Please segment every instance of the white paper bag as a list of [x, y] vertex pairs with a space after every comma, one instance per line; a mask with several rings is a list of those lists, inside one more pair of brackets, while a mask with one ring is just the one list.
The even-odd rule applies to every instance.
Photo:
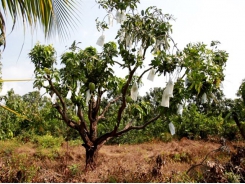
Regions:
[[55, 93], [52, 95], [51, 101], [53, 105], [54, 104], [58, 101], [57, 100], [56, 97], [57, 99], [57, 97]]
[[67, 94], [66, 98], [69, 99], [71, 98], [72, 92], [70, 89]]
[[86, 103], [87, 105], [91, 97], [90, 90], [87, 90], [86, 93]]
[[136, 83], [134, 83], [131, 89], [131, 98], [135, 101], [137, 101], [138, 92], [138, 88]]
[[183, 106], [184, 105], [180, 104], [178, 106], [177, 114], [181, 115], [182, 117], [183, 110]]
[[77, 82], [77, 86], [75, 94], [76, 94], [77, 97], [80, 91], [80, 84], [81, 83]]
[[125, 21], [126, 17], [126, 14], [124, 10], [123, 11], [119, 11], [119, 9], [116, 13], [115, 18], [117, 22], [117, 23], [121, 24]]
[[169, 107], [169, 100], [170, 100], [168, 95], [166, 94], [165, 89], [162, 96], [161, 106], [165, 107]]
[[75, 111], [74, 109], [75, 113], [76, 115], [78, 111], [78, 106], [76, 104], [75, 107]]
[[151, 81], [154, 81], [155, 74], [155, 70], [156, 69], [152, 68], [149, 73], [147, 79]]
[[110, 13], [108, 15], [108, 25], [112, 27], [113, 25], [113, 15], [114, 14]]
[[120, 42], [122, 42], [125, 38], [125, 32], [121, 32], [120, 38]]
[[121, 25], [126, 19], [126, 14], [124, 10], [123, 10], [120, 15], [121, 23], [120, 21]]
[[127, 34], [126, 39], [126, 47], [128, 47], [130, 49], [132, 46], [132, 40], [129, 34], [128, 36]]
[[143, 57], [143, 48], [141, 46], [137, 53], [139, 55], [137, 56]]
[[116, 12], [115, 18], [117, 22], [117, 23], [121, 23], [121, 14], [119, 10]]
[[206, 93], [204, 93], [201, 98], [201, 102], [203, 103], [207, 103], [207, 97]]
[[175, 128], [172, 122], [169, 123], [169, 128], [171, 135], [174, 135], [175, 133]]
[[185, 88], [188, 87], [189, 81], [187, 77], [186, 76], [184, 86]]
[[96, 43], [98, 46], [103, 46], [104, 44], [105, 38], [106, 37], [102, 34], [98, 39]]
[[171, 78], [170, 78], [168, 83], [167, 84], [165, 89], [166, 93], [169, 97], [173, 97], [173, 92], [174, 84]]
[[44, 87], [48, 87], [49, 86], [49, 82], [48, 81], [44, 81], [43, 85]]

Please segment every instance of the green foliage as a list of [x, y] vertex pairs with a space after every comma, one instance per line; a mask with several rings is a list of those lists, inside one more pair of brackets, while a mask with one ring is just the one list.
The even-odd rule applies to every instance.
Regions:
[[172, 141], [173, 137], [169, 132], [168, 123], [164, 122], [160, 120], [158, 120], [152, 124], [149, 125], [145, 128], [141, 130], [135, 131], [131, 131], [124, 135], [120, 137], [112, 139], [107, 143], [110, 144], [135, 144], [152, 141], [155, 140], [160, 140], [166, 142]]
[[208, 48], [206, 44], [200, 43], [195, 44], [188, 44], [186, 48], [184, 48], [183, 55], [185, 56], [183, 60], [184, 61], [182, 66], [187, 67], [186, 73], [188, 82], [187, 86], [191, 93], [188, 94], [197, 96], [200, 98], [205, 92], [209, 97], [211, 93], [216, 94], [219, 90], [220, 83], [224, 80], [224, 73], [223, 73], [226, 62], [228, 58], [228, 53], [222, 50], [218, 50], [216, 45], [211, 44], [213, 48]]
[[242, 84], [241, 84], [237, 93], [237, 96], [242, 98], [244, 106], [245, 104], [245, 79], [243, 79], [242, 82]]
[[77, 164], [73, 164], [69, 166], [68, 165], [69, 170], [70, 170], [72, 175], [74, 176], [77, 175], [78, 171], [79, 173], [79, 166]]
[[45, 135], [41, 136], [35, 136], [33, 139], [34, 143], [36, 143], [38, 147], [47, 148], [59, 148], [64, 140], [62, 137], [54, 137], [51, 135]]
[[173, 138], [173, 137], [170, 133], [166, 132], [162, 133], [161, 132], [160, 139], [161, 141], [166, 142], [171, 142]]
[[240, 181], [241, 177], [238, 175], [232, 172], [226, 172], [225, 175], [226, 180], [227, 179], [229, 183], [240, 183]]
[[[2, 62], [0, 60], [0, 79], [2, 79]], [[2, 82], [0, 82], [0, 92], [2, 89]], [[1, 45], [1, 37], [0, 39], [0, 47]], [[1, 55], [2, 55], [0, 52], [0, 57], [1, 59]]]
[[[74, 41], [69, 49], [61, 55], [60, 62], [61, 68], [56, 65], [55, 50], [51, 45], [46, 46], [38, 44], [30, 51], [29, 56], [35, 67], [35, 78], [34, 87], [45, 88], [47, 93], [57, 97], [52, 106], [57, 110], [56, 119], [61, 119], [71, 128], [78, 132], [87, 147], [97, 147], [97, 144], [102, 144], [114, 137], [119, 137], [126, 132], [129, 134], [110, 142], [113, 143], [118, 142], [123, 143], [127, 142], [134, 143], [151, 140], [157, 137], [166, 141], [170, 140], [169, 135], [164, 133], [169, 132], [168, 123], [172, 122], [176, 127], [178, 136], [188, 136], [192, 135], [204, 137], [211, 135], [221, 134], [223, 121], [222, 112], [215, 116], [210, 115], [209, 107], [212, 100], [216, 100], [213, 96], [223, 94], [218, 85], [224, 80], [224, 69], [228, 56], [227, 52], [218, 49], [219, 41], [213, 41], [209, 47], [203, 43], [188, 44], [182, 51], [178, 49], [171, 35], [172, 29], [171, 21], [174, 20], [173, 15], [163, 14], [162, 10], [152, 6], [146, 9], [132, 14], [126, 12], [130, 10], [136, 10], [138, 1], [120, 1], [114, 0], [106, 1], [102, 0], [97, 2], [109, 13], [115, 10], [117, 14], [124, 17], [116, 36], [117, 44], [113, 42], [104, 43], [100, 53], [92, 46], [82, 49], [77, 46], [79, 42]], [[174, 76], [177, 80], [174, 85], [173, 98], [170, 99], [170, 108], [161, 106], [162, 93], [166, 88], [159, 88], [152, 91], [144, 97], [139, 97], [133, 100], [129, 97], [133, 85], [139, 86], [143, 85], [142, 76], [151, 69], [155, 69], [157, 75]], [[182, 118], [176, 115], [177, 105], [190, 103], [190, 108]], [[129, 74], [122, 78], [116, 77], [113, 70], [113, 66], [118, 66]], [[97, 28], [103, 30], [108, 28], [107, 23], [97, 21]], [[152, 53], [154, 57], [147, 66], [145, 63], [146, 53]], [[205, 92], [208, 97], [208, 103], [203, 105], [201, 98]], [[144, 69], [141, 75], [135, 75], [140, 69]], [[188, 79], [188, 84], [184, 85], [184, 78]], [[70, 91], [71, 99], [65, 98]], [[101, 96], [107, 93], [107, 98]]]
[[80, 139], [76, 139], [74, 140], [70, 140], [69, 142], [69, 146], [79, 146], [83, 143], [82, 142]]
[[3, 108], [0, 108], [0, 116], [1, 120], [0, 133], [0, 138], [1, 140], [5, 139], [9, 139], [18, 136], [25, 142], [31, 139], [33, 135], [44, 135], [50, 132], [54, 136], [60, 136], [60, 134], [64, 134], [66, 131], [66, 129], [63, 122], [57, 119], [57, 112], [53, 109], [49, 98], [45, 97], [41, 97], [40, 93], [36, 91], [26, 94], [22, 96], [15, 94], [13, 90], [10, 90], [6, 95], [2, 97], [4, 100], [7, 107], [19, 113], [22, 116], [17, 116], [17, 115]]
[[239, 134], [239, 130], [237, 126], [234, 121], [228, 121], [230, 122], [225, 122], [222, 127], [222, 133], [221, 135], [225, 138], [229, 140], [234, 140], [236, 139], [238, 134]]
[[5, 154], [9, 155], [10, 154], [18, 147], [19, 147], [20, 144], [19, 143], [16, 139], [11, 139], [13, 140], [3, 140], [5, 141], [0, 140], [0, 154], [4, 153]]
[[113, 11], [113, 9], [120, 10], [126, 10], [129, 6], [130, 10], [131, 8], [132, 10], [137, 8], [137, 3], [139, 3], [139, 0], [126, 0], [122, 2], [123, 1], [117, 0], [99, 0], [98, 2], [102, 8], [107, 10], [108, 11]]
[[45, 69], [44, 71], [47, 72], [50, 67], [55, 63], [55, 51], [51, 44], [47, 46], [40, 45], [40, 43], [37, 43], [35, 47], [31, 50], [30, 58], [31, 58], [36, 67], [36, 70]]
[[177, 135], [181, 137], [198, 138], [207, 138], [208, 135], [221, 135], [222, 133], [223, 120], [222, 117], [218, 116], [219, 117], [212, 116], [208, 116], [197, 111], [197, 107], [194, 105], [190, 105], [189, 109], [185, 111], [184, 112], [182, 117], [181, 118], [177, 117], [173, 117], [173, 122], [176, 122]]

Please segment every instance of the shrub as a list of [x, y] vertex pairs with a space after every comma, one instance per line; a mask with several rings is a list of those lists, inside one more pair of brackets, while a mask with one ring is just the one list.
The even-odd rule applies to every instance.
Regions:
[[62, 143], [65, 140], [61, 137], [54, 137], [51, 135], [46, 135], [42, 136], [35, 136], [34, 139], [34, 143], [43, 148], [56, 148], [60, 147]]

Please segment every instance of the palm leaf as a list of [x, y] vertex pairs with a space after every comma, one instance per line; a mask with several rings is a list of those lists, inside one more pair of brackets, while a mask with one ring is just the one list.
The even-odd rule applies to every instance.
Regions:
[[74, 29], [77, 25], [79, 14], [79, 10], [76, 8], [80, 5], [79, 0], [1, 0], [1, 4], [2, 6], [0, 10], [0, 25], [1, 35], [3, 36], [4, 44], [4, 48], [6, 40], [5, 32], [6, 27], [5, 26], [5, 18], [8, 14], [11, 16], [13, 23], [12, 30], [14, 29], [17, 19], [21, 19], [25, 29], [26, 24], [30, 25], [31, 27], [39, 25], [42, 27], [45, 35], [45, 38], [49, 38], [57, 34], [63, 39], [67, 39], [69, 31], [69, 28]]
[[78, 18], [79, 16], [76, 6], [78, 7], [77, 3], [73, 0], [53, 0], [53, 13], [50, 17], [48, 25], [49, 25], [47, 32], [46, 37], [52, 37], [57, 30], [58, 35], [60, 35], [62, 39], [67, 39], [69, 35], [67, 31], [65, 31], [69, 28], [75, 29], [77, 25], [77, 22], [80, 22]]
[[0, 13], [0, 28], [1, 32], [0, 39], [0, 46], [2, 46], [3, 44], [4, 48], [4, 50], [6, 46], [5, 37], [6, 28], [5, 25], [5, 21], [1, 12]]

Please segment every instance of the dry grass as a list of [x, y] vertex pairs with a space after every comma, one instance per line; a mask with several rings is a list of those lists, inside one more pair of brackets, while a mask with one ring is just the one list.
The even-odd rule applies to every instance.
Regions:
[[[200, 163], [207, 153], [220, 147], [220, 144], [212, 142], [194, 141], [184, 138], [179, 141], [173, 141], [168, 143], [158, 142], [147, 143], [136, 145], [107, 145], [101, 148], [98, 159], [96, 171], [84, 172], [85, 164], [85, 149], [81, 146], [69, 146], [67, 151], [67, 144], [63, 144], [61, 148], [55, 150], [49, 149], [39, 149], [29, 143], [13, 147], [9, 142], [12, 147], [11, 154], [1, 149], [0, 156], [0, 181], [3, 182], [195, 182], [184, 173], [194, 164]], [[153, 173], [153, 169], [156, 165], [156, 159], [159, 154], [163, 161], [163, 165], [156, 176]], [[226, 154], [222, 153], [211, 154], [210, 159], [214, 158], [224, 162], [229, 158]], [[229, 147], [233, 150], [231, 142]], [[242, 142], [238, 144], [244, 145]]]

